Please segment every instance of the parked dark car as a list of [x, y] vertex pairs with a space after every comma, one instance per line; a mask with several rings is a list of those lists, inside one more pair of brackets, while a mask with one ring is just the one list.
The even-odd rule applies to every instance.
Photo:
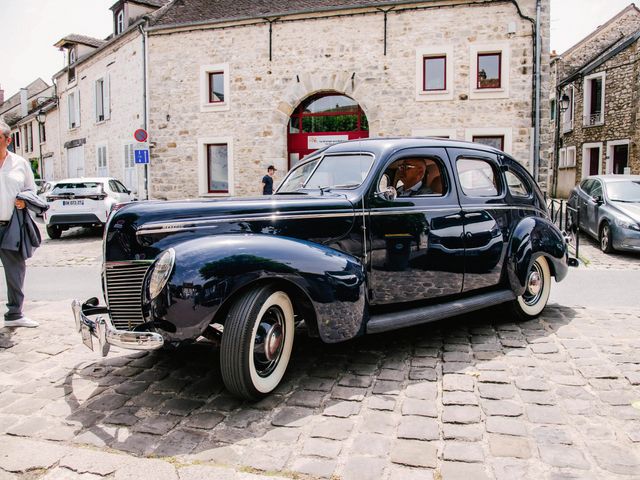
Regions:
[[[132, 349], [149, 350], [192, 342], [201, 336], [220, 338], [221, 373], [228, 390], [241, 397], [254, 400], [269, 393], [281, 382], [291, 356], [296, 322], [303, 321], [310, 333], [327, 343], [346, 341], [363, 334], [376, 333], [429, 322], [503, 303], [516, 319], [534, 319], [547, 304], [553, 275], [560, 282], [567, 273], [567, 247], [563, 235], [549, 220], [543, 196], [528, 172], [516, 161], [498, 150], [477, 144], [433, 139], [371, 139], [342, 143], [314, 153], [291, 170], [272, 197], [140, 203], [128, 204], [110, 215], [105, 233], [103, 284], [107, 307], [98, 306], [96, 298], [72, 304], [76, 321], [85, 342], [92, 347], [92, 335], [98, 338], [104, 356], [110, 344]], [[402, 185], [406, 172], [418, 166], [426, 172], [418, 185]]]
[[579, 228], [599, 241], [600, 247], [603, 252], [610, 253], [616, 250], [640, 252], [640, 175], [604, 175], [586, 177], [571, 193], [567, 204], [580, 212], [571, 216], [575, 225], [579, 219]]

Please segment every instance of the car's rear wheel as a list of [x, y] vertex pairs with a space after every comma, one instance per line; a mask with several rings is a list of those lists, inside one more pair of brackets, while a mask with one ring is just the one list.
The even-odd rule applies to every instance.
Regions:
[[268, 394], [276, 388], [284, 376], [292, 351], [294, 336], [294, 314], [292, 302], [287, 294], [270, 286], [261, 286], [248, 291], [235, 301], [227, 316], [222, 337], [220, 355], [222, 376], [225, 385], [231, 393], [248, 400], [257, 400]]
[[529, 320], [537, 317], [543, 310], [547, 304], [551, 289], [551, 274], [548, 262], [543, 256], [539, 256], [532, 264], [526, 277], [525, 284], [525, 291], [513, 301], [508, 304], [511, 312], [519, 320]]
[[601, 250], [605, 253], [612, 253], [614, 250], [612, 243], [613, 238], [612, 235], [612, 231], [610, 226], [608, 222], [604, 222], [600, 228], [599, 237], [599, 241]]
[[59, 226], [55, 225], [51, 225], [46, 227], [47, 235], [48, 235], [50, 239], [59, 239], [61, 236], [62, 230]]

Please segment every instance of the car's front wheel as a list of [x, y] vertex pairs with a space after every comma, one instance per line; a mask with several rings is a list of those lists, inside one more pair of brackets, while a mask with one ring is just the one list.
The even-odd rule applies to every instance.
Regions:
[[508, 304], [512, 313], [520, 320], [529, 320], [535, 318], [540, 314], [547, 304], [551, 289], [551, 274], [548, 262], [543, 256], [539, 256], [532, 264], [526, 276], [524, 293]]
[[601, 250], [605, 253], [612, 253], [614, 250], [612, 243], [613, 238], [612, 237], [612, 233], [611, 228], [608, 222], [604, 222], [600, 228], [599, 241]]
[[248, 400], [259, 400], [277, 387], [284, 375], [291, 355], [294, 337], [294, 312], [292, 302], [287, 294], [270, 286], [261, 286], [248, 291], [238, 298], [230, 309], [225, 323], [222, 337], [220, 355], [222, 376], [225, 385], [231, 393]]
[[46, 226], [47, 235], [48, 235], [50, 239], [59, 239], [61, 236], [62, 231], [61, 227], [60, 227], [56, 225]]

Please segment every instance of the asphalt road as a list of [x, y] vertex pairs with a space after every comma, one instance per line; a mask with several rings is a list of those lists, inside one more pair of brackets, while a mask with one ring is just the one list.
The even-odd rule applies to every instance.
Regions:
[[[554, 283], [549, 303], [558, 305], [602, 308], [607, 307], [640, 307], [640, 300], [636, 291], [640, 274], [638, 270], [597, 270], [580, 267], [571, 269], [566, 279], [559, 283]], [[66, 266], [64, 267], [28, 267], [25, 291], [28, 298], [46, 301], [77, 298], [83, 300], [93, 296], [98, 296], [102, 303], [99, 266]], [[3, 273], [0, 277], [0, 301], [6, 301], [6, 284]]]

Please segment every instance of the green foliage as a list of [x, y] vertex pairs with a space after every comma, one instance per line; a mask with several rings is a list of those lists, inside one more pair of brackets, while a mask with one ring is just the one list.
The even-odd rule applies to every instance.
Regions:
[[29, 159], [29, 160], [33, 174], [35, 179], [40, 179], [39, 166], [39, 159], [36, 157], [32, 158]]

